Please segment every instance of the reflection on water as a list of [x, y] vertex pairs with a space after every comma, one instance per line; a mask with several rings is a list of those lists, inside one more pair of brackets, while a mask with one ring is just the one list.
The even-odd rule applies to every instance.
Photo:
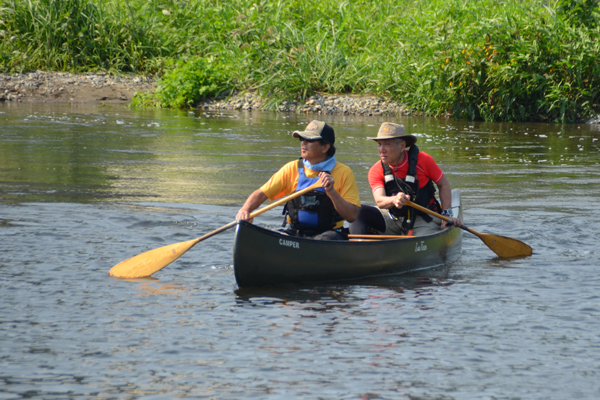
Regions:
[[[452, 265], [408, 275], [332, 284], [251, 289], [237, 289], [231, 263], [232, 229], [202, 242], [149, 279], [124, 280], [107, 277], [110, 268], [124, 259], [161, 246], [199, 237], [230, 222], [243, 200], [285, 162], [299, 156], [298, 142], [289, 133], [305, 126], [312, 116], [262, 113], [193, 113], [162, 110], [134, 111], [118, 108], [1, 104], [0, 109], [0, 377], [0, 398], [83, 398], [346, 399], [597, 399], [600, 394], [598, 333], [600, 326], [597, 211], [600, 207], [599, 130], [591, 125], [493, 124], [411, 117], [392, 119], [418, 135], [420, 149], [435, 156], [454, 188], [461, 188], [465, 221], [474, 229], [524, 240], [534, 248], [533, 257], [501, 261], [474, 235], [464, 234], [462, 257]], [[377, 159], [375, 144], [363, 138], [375, 135], [382, 118], [324, 117], [336, 130], [339, 159], [355, 170], [363, 202], [372, 203], [366, 172]], [[257, 217], [257, 223], [277, 228], [281, 223], [280, 208]]]
[[[70, 108], [63, 106], [48, 109], [37, 104], [16, 109], [0, 109], [2, 123], [0, 155], [2, 198], [7, 201], [92, 201], [96, 200], [200, 203], [207, 204], [238, 204], [283, 164], [299, 155], [298, 143], [292, 139], [290, 133], [305, 126], [310, 117], [293, 114], [184, 112], [160, 110], [143, 111]], [[420, 149], [433, 155], [450, 177], [454, 186], [469, 189], [477, 187], [493, 188], [505, 184], [559, 185], [567, 180], [586, 179], [586, 167], [597, 167], [600, 131], [591, 125], [513, 124], [493, 124], [411, 117], [393, 119], [406, 125], [409, 132], [417, 135]], [[364, 200], [371, 201], [366, 176], [368, 169], [377, 159], [376, 147], [365, 137], [374, 135], [384, 118], [363, 118], [352, 116], [321, 116], [336, 128], [338, 159], [354, 168]], [[532, 193], [519, 191], [518, 195], [527, 197]]]

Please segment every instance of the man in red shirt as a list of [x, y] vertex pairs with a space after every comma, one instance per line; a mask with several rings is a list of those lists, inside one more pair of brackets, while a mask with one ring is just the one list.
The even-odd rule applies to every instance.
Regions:
[[[434, 233], [446, 227], [446, 222], [405, 205], [408, 200], [451, 218], [456, 226], [462, 226], [462, 221], [452, 216], [451, 189], [448, 179], [430, 155], [419, 151], [415, 144], [417, 140], [416, 136], [406, 134], [404, 127], [393, 123], [386, 122], [381, 125], [377, 137], [367, 138], [377, 142], [380, 159], [369, 171], [368, 178], [377, 207], [362, 206], [355, 222], [349, 226], [352, 234], [365, 234], [372, 228], [382, 234], [397, 235], [413, 234], [419, 236]], [[434, 182], [439, 190], [439, 203], [435, 196]]]

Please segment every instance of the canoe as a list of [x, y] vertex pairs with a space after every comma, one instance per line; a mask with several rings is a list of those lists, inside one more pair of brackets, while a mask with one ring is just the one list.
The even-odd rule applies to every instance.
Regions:
[[[457, 259], [460, 255], [462, 239], [462, 229], [449, 227], [434, 234], [423, 236], [406, 236], [392, 239], [372, 240], [355, 238], [349, 241], [321, 241], [290, 236], [243, 221], [239, 221], [236, 227], [233, 252], [233, 262], [236, 281], [240, 288], [260, 287], [272, 285], [346, 281], [378, 276], [393, 275], [439, 266]], [[456, 189], [452, 191], [453, 212], [462, 219], [462, 209], [460, 205], [460, 190]]]

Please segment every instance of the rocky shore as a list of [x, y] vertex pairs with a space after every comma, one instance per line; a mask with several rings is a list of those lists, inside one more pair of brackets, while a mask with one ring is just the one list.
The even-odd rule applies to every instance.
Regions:
[[57, 102], [87, 103], [94, 102], [119, 103], [129, 103], [135, 92], [152, 90], [156, 85], [152, 78], [141, 76], [112, 76], [102, 73], [75, 74], [60, 72], [47, 72], [37, 71], [25, 74], [0, 74], [0, 101], [23, 102]]
[[[135, 75], [113, 76], [103, 73], [93, 73], [77, 74], [61, 72], [49, 72], [38, 71], [24, 74], [0, 74], [0, 102], [48, 102], [128, 104], [136, 92], [152, 91], [156, 85], [155, 78]], [[342, 114], [372, 116], [396, 116], [420, 114], [401, 104], [374, 96], [358, 95], [339, 95], [317, 94], [302, 103], [292, 101], [277, 105], [277, 112], [296, 112], [316, 114]], [[240, 93], [202, 102], [197, 107], [201, 109], [214, 111], [223, 110], [262, 110], [267, 100], [253, 93]], [[590, 124], [600, 124], [600, 115], [586, 122]]]
[[[390, 115], [388, 116], [409, 115], [416, 114], [401, 104], [392, 102], [378, 97], [361, 95], [342, 95], [316, 94], [308, 99], [303, 103], [292, 101], [286, 102], [277, 106], [275, 111], [282, 112], [296, 112], [331, 115], [332, 114], [340, 114], [373, 116]], [[228, 98], [217, 100], [207, 101], [200, 104], [198, 108], [213, 110], [245, 110], [262, 109], [265, 103], [265, 99], [250, 93], [246, 93], [239, 95], [235, 95]]]
[[[16, 102], [83, 103], [119, 103], [128, 104], [135, 93], [153, 90], [157, 84], [154, 78], [143, 76], [111, 76], [104, 73], [95, 73], [77, 74], [61, 72], [49, 72], [38, 71], [24, 74], [0, 74], [0, 101]], [[412, 111], [402, 105], [373, 96], [333, 95], [318, 94], [309, 98], [304, 103], [290, 102], [279, 105], [276, 109], [280, 112], [296, 112], [320, 114], [347, 114], [371, 116], [390, 115], [411, 115]], [[247, 111], [263, 109], [267, 100], [251, 92], [224, 96], [200, 103], [197, 108], [208, 110], [242, 110]]]

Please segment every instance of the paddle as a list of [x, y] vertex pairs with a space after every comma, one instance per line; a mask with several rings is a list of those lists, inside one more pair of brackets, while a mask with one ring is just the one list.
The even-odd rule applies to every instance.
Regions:
[[[238, 221], [233, 221], [228, 224], [221, 227], [196, 239], [169, 245], [145, 252], [121, 262], [110, 269], [109, 275], [121, 278], [139, 278], [149, 276], [163, 268], [178, 258], [196, 244], [202, 241], [226, 230], [236, 225]], [[253, 218], [263, 213], [302, 195], [320, 186], [320, 181], [308, 187], [291, 194], [266, 206], [251, 213], [249, 218]]]
[[[480, 233], [464, 225], [461, 228], [477, 236], [493, 251], [500, 257], [515, 257], [530, 256], [532, 253], [532, 248], [526, 244], [515, 239], [498, 235], [484, 233]], [[414, 203], [408, 200], [406, 204], [416, 209], [446, 221], [452, 223], [451, 219]]]

